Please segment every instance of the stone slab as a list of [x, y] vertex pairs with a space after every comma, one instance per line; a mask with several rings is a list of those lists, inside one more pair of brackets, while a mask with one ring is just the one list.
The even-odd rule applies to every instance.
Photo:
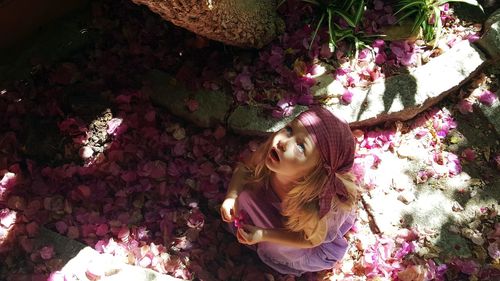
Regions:
[[152, 270], [126, 264], [122, 263], [112, 256], [99, 254], [98, 252], [89, 247], [83, 249], [60, 270], [64, 274], [69, 273], [78, 279], [75, 280], [88, 280], [85, 273], [88, 266], [94, 263], [104, 265], [105, 277], [100, 279], [101, 280], [113, 281], [126, 280], [149, 281], [180, 281], [184, 279], [175, 278], [171, 276], [161, 274]]
[[[453, 256], [470, 257], [472, 252], [469, 240], [453, 230], [453, 226], [458, 226], [466, 224], [475, 219], [483, 206], [495, 206], [498, 210], [500, 197], [500, 179], [493, 180], [483, 186], [477, 184], [478, 180], [463, 172], [453, 177], [437, 179], [417, 185], [415, 181], [418, 171], [426, 166], [424, 159], [407, 155], [402, 160], [392, 153], [388, 152], [380, 155], [381, 161], [379, 167], [372, 171], [372, 176], [377, 179], [378, 187], [361, 195], [367, 209], [380, 232], [390, 237], [396, 237], [398, 229], [403, 227], [416, 228], [422, 233], [428, 233], [427, 240], [433, 245], [439, 247], [443, 255], [449, 257]], [[464, 195], [464, 191], [471, 196]]]
[[[368, 89], [353, 89], [353, 98], [351, 103], [347, 105], [337, 103], [326, 105], [329, 110], [344, 118], [353, 128], [369, 126], [392, 121], [410, 119], [442, 100], [445, 96], [453, 92], [469, 80], [487, 62], [487, 58], [479, 48], [467, 41], [463, 41], [455, 45], [450, 50], [409, 74], [403, 74], [387, 78], [372, 84]], [[175, 80], [160, 71], [154, 71], [146, 75], [146, 80], [150, 80], [151, 96], [156, 103], [164, 106], [175, 114], [188, 119], [203, 127], [212, 126], [216, 123], [222, 123], [226, 114], [229, 114], [227, 124], [229, 128], [239, 133], [251, 135], [264, 135], [272, 132], [281, 127], [306, 108], [297, 106], [291, 116], [282, 120], [273, 119], [269, 113], [265, 113], [262, 109], [249, 106], [238, 106], [233, 112], [229, 113], [231, 103], [226, 95], [221, 92], [208, 91], [190, 92], [175, 84]], [[328, 70], [326, 73], [316, 78], [317, 83], [311, 90], [314, 96], [339, 95], [331, 74]], [[200, 108], [194, 112], [189, 112], [184, 104], [186, 100], [193, 97], [199, 102]]]
[[487, 106], [482, 104], [478, 105], [482, 113], [493, 127], [498, 135], [500, 136], [500, 92], [499, 90], [496, 94], [498, 98], [496, 100], [491, 106]]
[[372, 84], [369, 90], [354, 94], [352, 103], [347, 106], [340, 104], [335, 104], [327, 107], [332, 111], [337, 112], [347, 120], [352, 127], [370, 126], [390, 121], [411, 119], [419, 113], [434, 105], [447, 95], [457, 89], [466, 82], [486, 63], [487, 59], [481, 50], [467, 41], [459, 43], [442, 55], [432, 60], [427, 64], [416, 69], [413, 73], [394, 76]]
[[[469, 79], [487, 63], [488, 58], [476, 45], [466, 41], [458, 43], [445, 53], [435, 58], [411, 73], [394, 76], [374, 83], [367, 89], [353, 89], [353, 98], [351, 103], [347, 105], [337, 103], [326, 105], [328, 109], [344, 118], [353, 128], [369, 126], [399, 120], [404, 121], [412, 118], [434, 105], [466, 83]], [[227, 121], [230, 129], [243, 134], [256, 135], [264, 135], [274, 131], [289, 120], [275, 120], [260, 109], [249, 106], [239, 106], [233, 112], [229, 113], [230, 105], [229, 97], [220, 92], [207, 91], [189, 92], [175, 84], [175, 80], [160, 72], [154, 71], [146, 76], [152, 83], [152, 92], [151, 96], [155, 102], [168, 108], [172, 113], [188, 119], [203, 127], [211, 126], [215, 123], [222, 123], [226, 114], [230, 114]], [[340, 95], [330, 71], [326, 73], [316, 78], [317, 82], [311, 90], [314, 96], [335, 95]], [[185, 100], [194, 97], [199, 103], [201, 108], [192, 113], [188, 111], [185, 105]], [[297, 107], [289, 118], [293, 118], [306, 108]]]
[[45, 228], [41, 228], [40, 234], [35, 243], [36, 246], [41, 246], [52, 245], [56, 254], [56, 258], [61, 259], [64, 266], [60, 271], [64, 274], [75, 277], [74, 280], [89, 280], [85, 272], [90, 265], [96, 263], [102, 265], [106, 265], [102, 268], [107, 275], [99, 280], [113, 280], [164, 281], [178, 281], [182, 280], [168, 275], [164, 275], [152, 270], [126, 264], [111, 255], [104, 255], [99, 253], [93, 249], [77, 241], [73, 240], [49, 230]]
[[492, 60], [497, 61], [500, 59], [500, 8], [492, 14], [484, 24], [484, 32], [481, 38], [476, 42], [488, 55]]
[[230, 115], [228, 119], [228, 127], [235, 132], [251, 135], [266, 135], [274, 132], [282, 128], [296, 116], [307, 108], [303, 106], [296, 106], [291, 115], [282, 119], [273, 119], [269, 113], [264, 113], [263, 109], [259, 107], [245, 106], [238, 106]]
[[41, 226], [39, 235], [36, 240], [34, 244], [35, 248], [51, 245], [53, 246], [57, 257], [58, 258], [63, 260], [63, 262], [67, 262], [74, 257], [83, 249], [87, 246], [75, 240], [70, 239], [67, 237], [59, 234]]
[[[215, 125], [224, 123], [226, 115], [230, 110], [232, 102], [232, 98], [227, 94], [222, 91], [208, 91], [204, 90], [194, 91], [189, 91], [182, 86], [177, 84], [174, 78], [166, 73], [158, 70], [152, 70], [144, 76], [145, 91], [149, 94], [153, 102], [166, 108], [173, 114], [189, 120], [198, 126], [206, 128], [215, 126]], [[186, 105], [187, 100], [195, 100], [199, 106], [195, 111], [190, 111]]]

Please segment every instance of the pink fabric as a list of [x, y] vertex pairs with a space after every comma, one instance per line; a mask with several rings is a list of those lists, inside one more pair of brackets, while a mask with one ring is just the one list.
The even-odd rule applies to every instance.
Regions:
[[[282, 274], [292, 274], [298, 276], [306, 272], [312, 272], [331, 269], [337, 261], [342, 259], [346, 252], [349, 246], [347, 241], [344, 236], [353, 226], [355, 218], [354, 212], [339, 210], [331, 214], [328, 218], [327, 222], [328, 230], [325, 240], [318, 246], [311, 248], [295, 248], [277, 243], [267, 242], [262, 242], [248, 247], [256, 251], [261, 260], [269, 266]], [[238, 213], [245, 211], [247, 215], [246, 219], [246, 223], [263, 228], [274, 228], [283, 229], [282, 202], [270, 186], [251, 189], [246, 189], [241, 192], [237, 198], [238, 202], [236, 205], [238, 209]], [[227, 224], [234, 235], [236, 231], [233, 224]]]
[[333, 196], [335, 193], [341, 201], [347, 200], [347, 191], [343, 183], [335, 174], [348, 172], [351, 168], [354, 161], [355, 141], [348, 123], [336, 116], [326, 108], [319, 106], [313, 106], [308, 110], [300, 114], [297, 118], [305, 127], [318, 147], [323, 161], [325, 170], [328, 175], [328, 180], [323, 187], [319, 200], [320, 209], [319, 214], [322, 217], [329, 212]]

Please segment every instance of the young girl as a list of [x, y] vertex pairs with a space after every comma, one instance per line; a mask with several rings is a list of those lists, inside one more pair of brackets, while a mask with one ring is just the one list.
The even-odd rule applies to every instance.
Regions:
[[325, 108], [318, 106], [302, 113], [283, 129], [271, 135], [252, 156], [248, 163], [238, 165], [233, 174], [226, 197], [221, 207], [221, 216], [225, 222], [238, 221], [242, 214], [246, 215], [244, 224], [238, 226], [236, 233], [238, 241], [243, 244], [256, 245], [257, 252], [262, 261], [282, 274], [292, 274], [298, 276], [305, 272], [313, 272], [332, 268], [335, 262], [342, 258], [348, 247], [344, 235], [352, 227], [354, 220], [354, 207], [357, 196], [357, 188], [347, 175], [354, 161], [355, 142], [348, 124], [342, 121]]

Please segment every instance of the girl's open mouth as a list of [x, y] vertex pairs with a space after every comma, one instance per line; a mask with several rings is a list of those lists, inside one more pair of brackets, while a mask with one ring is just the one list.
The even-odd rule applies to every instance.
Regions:
[[270, 155], [273, 160], [279, 162], [280, 160], [277, 150], [274, 148], [272, 148], [270, 152]]

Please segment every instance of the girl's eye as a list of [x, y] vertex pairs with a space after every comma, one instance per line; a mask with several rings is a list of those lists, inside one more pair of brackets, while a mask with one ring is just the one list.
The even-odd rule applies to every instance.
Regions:
[[305, 152], [305, 145], [301, 143], [296, 145], [298, 146], [297, 147], [300, 152], [303, 153]]
[[291, 127], [290, 126], [286, 126], [285, 129], [288, 135], [291, 135], [292, 133], [293, 132]]

